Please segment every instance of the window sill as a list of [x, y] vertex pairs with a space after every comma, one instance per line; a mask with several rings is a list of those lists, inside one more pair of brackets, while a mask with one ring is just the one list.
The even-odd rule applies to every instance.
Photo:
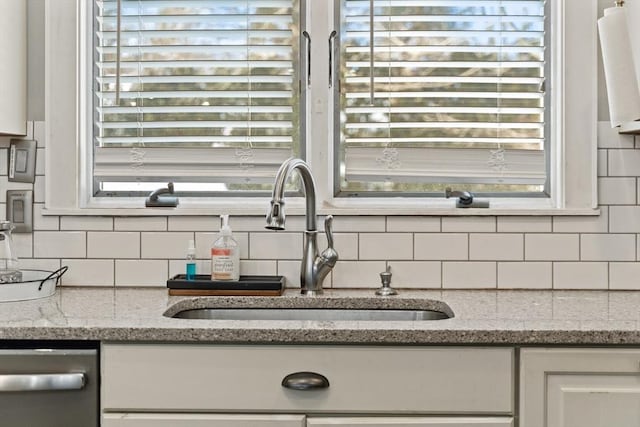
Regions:
[[[455, 208], [455, 200], [451, 199], [411, 200], [399, 198], [381, 200], [377, 199], [355, 199], [326, 201], [318, 206], [318, 214], [323, 215], [378, 216], [538, 216], [596, 216], [600, 214], [600, 210], [596, 208], [553, 208], [547, 199], [490, 199], [490, 208]], [[114, 198], [97, 202], [85, 208], [44, 208], [42, 215], [79, 216], [213, 216], [223, 214], [238, 216], [264, 216], [269, 206], [269, 198], [253, 199], [218, 199], [205, 201], [196, 199], [182, 198], [177, 208], [144, 208], [144, 199], [125, 200]], [[305, 215], [304, 199], [300, 198], [290, 198], [286, 200], [287, 215]]]

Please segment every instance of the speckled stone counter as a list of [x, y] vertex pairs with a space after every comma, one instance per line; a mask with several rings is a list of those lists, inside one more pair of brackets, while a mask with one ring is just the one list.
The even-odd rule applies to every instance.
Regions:
[[[375, 298], [372, 290], [362, 291], [333, 290], [312, 302], [292, 290], [280, 297], [168, 297], [166, 289], [124, 288], [59, 288], [54, 296], [38, 300], [0, 304], [0, 339], [103, 340], [108, 341], [170, 342], [374, 344], [525, 344], [640, 345], [640, 291], [402, 291], [398, 297]], [[279, 307], [306, 307], [310, 306], [426, 308], [442, 311], [452, 310], [455, 315], [452, 319], [425, 321], [250, 321], [174, 319], [166, 316], [183, 309], [203, 307], [246, 306], [270, 307], [275, 303]]]

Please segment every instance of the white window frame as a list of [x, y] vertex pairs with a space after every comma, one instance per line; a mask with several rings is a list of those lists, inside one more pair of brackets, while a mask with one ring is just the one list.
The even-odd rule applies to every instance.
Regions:
[[[552, 199], [534, 198], [493, 198], [489, 209], [456, 209], [452, 200], [436, 198], [337, 198], [333, 196], [332, 92], [328, 87], [327, 41], [334, 24], [334, 0], [310, 0], [306, 11], [307, 29], [312, 38], [313, 75], [306, 106], [301, 110], [307, 112], [307, 159], [314, 173], [320, 214], [395, 215], [597, 215], [597, 51], [597, 0], [551, 0], [552, 53], [551, 106], [551, 185]], [[88, 26], [90, 21], [91, 3], [85, 0], [46, 0], [45, 80], [46, 154], [45, 214], [62, 215], [211, 215], [222, 213], [237, 215], [263, 215], [268, 205], [268, 198], [181, 198], [178, 208], [144, 208], [143, 198], [90, 198], [89, 177], [90, 148], [91, 104], [87, 87], [91, 84], [85, 67], [91, 67]], [[289, 214], [304, 214], [303, 200], [291, 200]]]

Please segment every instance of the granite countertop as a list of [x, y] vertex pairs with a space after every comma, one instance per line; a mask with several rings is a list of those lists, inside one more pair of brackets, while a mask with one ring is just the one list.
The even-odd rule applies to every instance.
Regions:
[[640, 291], [513, 291], [501, 290], [449, 291], [400, 291], [400, 295], [386, 298], [374, 297], [372, 290], [331, 290], [310, 304], [349, 307], [377, 306], [403, 308], [422, 307], [445, 311], [450, 307], [455, 316], [447, 320], [374, 322], [368, 321], [249, 321], [173, 319], [162, 315], [187, 308], [236, 305], [293, 307], [309, 305], [310, 298], [301, 296], [293, 289], [278, 297], [169, 297], [165, 288], [59, 288], [55, 295], [44, 299], [0, 304], [0, 339], [33, 339], [162, 342], [377, 344], [473, 344], [524, 345], [533, 344], [640, 345]]

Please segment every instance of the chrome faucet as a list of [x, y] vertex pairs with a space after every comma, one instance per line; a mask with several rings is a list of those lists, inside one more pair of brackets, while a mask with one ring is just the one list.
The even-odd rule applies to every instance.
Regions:
[[299, 158], [289, 158], [280, 167], [276, 176], [270, 208], [266, 218], [267, 223], [266, 228], [273, 230], [285, 230], [284, 194], [285, 182], [293, 170], [297, 170], [302, 179], [306, 202], [306, 229], [304, 233], [304, 244], [300, 275], [301, 293], [310, 296], [323, 294], [322, 282], [335, 265], [338, 259], [338, 255], [333, 246], [332, 222], [333, 218], [330, 214], [325, 219], [325, 231], [328, 242], [328, 248], [318, 255], [316, 220], [316, 206], [315, 183], [309, 165]]

